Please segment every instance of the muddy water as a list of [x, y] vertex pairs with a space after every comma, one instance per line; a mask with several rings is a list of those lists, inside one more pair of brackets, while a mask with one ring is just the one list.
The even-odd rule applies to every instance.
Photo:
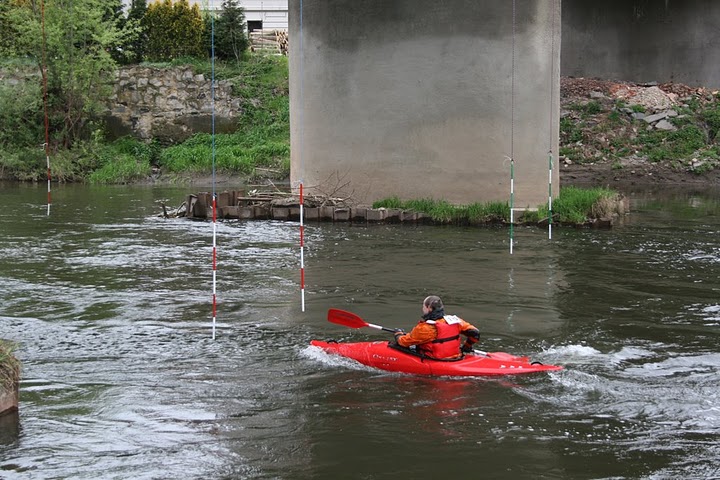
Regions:
[[[297, 224], [272, 222], [228, 223], [218, 225], [218, 339], [211, 340], [211, 224], [157, 218], [159, 198], [177, 205], [187, 189], [58, 187], [50, 217], [46, 216], [43, 188], [2, 184], [0, 196], [0, 336], [17, 342], [24, 366], [19, 415], [0, 417], [0, 478], [268, 478], [359, 479], [480, 477], [501, 479], [720, 478], [720, 204], [716, 193], [634, 194], [631, 215], [613, 231], [556, 229], [551, 242], [542, 230], [517, 228], [514, 255], [508, 255], [507, 230], [444, 227], [313, 225], [306, 227], [306, 312], [299, 311]], [[450, 311], [481, 327], [483, 349], [529, 354], [536, 360], [564, 365], [566, 370], [552, 374], [486, 379], [429, 379], [376, 372], [308, 348], [311, 338], [357, 340], [387, 338], [375, 329], [351, 330], [325, 322], [328, 307], [345, 308], [383, 326], [410, 328], [419, 315], [421, 298], [430, 293], [442, 294]]]

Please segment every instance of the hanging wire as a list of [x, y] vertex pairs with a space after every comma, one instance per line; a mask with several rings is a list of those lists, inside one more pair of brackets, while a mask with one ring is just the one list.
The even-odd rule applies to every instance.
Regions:
[[515, 65], [516, 61], [515, 57], [516, 53], [516, 0], [513, 0], [512, 5], [512, 62], [511, 85], [511, 126], [510, 171], [510, 200], [509, 204], [510, 210], [509, 253], [513, 255], [514, 231], [514, 149], [515, 97]]
[[211, 0], [210, 4], [211, 8], [211, 92], [212, 118], [212, 149], [212, 220], [213, 228], [212, 251], [212, 339], [216, 339], [217, 294], [217, 205], [216, 182], [216, 153], [215, 130], [215, 47], [214, 43], [215, 29], [213, 1]]
[[45, 23], [45, 1], [41, 0], [41, 16], [42, 38], [42, 71], [43, 93], [44, 117], [45, 140], [44, 147], [46, 157], [47, 173], [47, 215], [50, 216], [51, 200], [51, 175], [50, 154], [49, 131], [48, 93], [47, 64], [47, 56], [46, 47], [47, 41]]

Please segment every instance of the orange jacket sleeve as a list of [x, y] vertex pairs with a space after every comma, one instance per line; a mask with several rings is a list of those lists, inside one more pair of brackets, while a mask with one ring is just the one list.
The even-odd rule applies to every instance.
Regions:
[[397, 342], [400, 346], [407, 347], [427, 343], [435, 339], [437, 335], [437, 330], [433, 325], [422, 322], [416, 325], [410, 332], [397, 338]]

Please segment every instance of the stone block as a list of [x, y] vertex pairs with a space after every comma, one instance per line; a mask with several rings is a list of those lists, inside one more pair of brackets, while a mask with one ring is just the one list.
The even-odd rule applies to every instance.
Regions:
[[319, 208], [315, 207], [312, 207], [308, 208], [304, 208], [304, 220], [307, 221], [318, 221], [319, 219]]
[[385, 218], [385, 222], [388, 223], [400, 223], [401, 219], [401, 215], [402, 211], [398, 209], [387, 209], [386, 211]]
[[367, 223], [367, 216], [368, 208], [352, 208], [350, 214], [351, 221], [357, 223]]
[[249, 208], [253, 208], [254, 212], [254, 218], [260, 220], [264, 220], [269, 218], [269, 208], [266, 206], [255, 206]]
[[271, 218], [275, 220], [288, 220], [290, 212], [289, 213], [289, 208], [285, 207], [273, 207], [271, 210]]
[[334, 213], [333, 220], [337, 222], [348, 222], [350, 219], [350, 209], [348, 208], [335, 208]]
[[299, 206], [295, 207], [290, 207], [288, 208], [289, 212], [288, 219], [292, 221], [299, 221], [300, 219], [300, 210]]
[[368, 209], [366, 213], [367, 215], [367, 221], [373, 223], [383, 222], [385, 218], [386, 210], [384, 209]]
[[321, 221], [325, 221], [332, 222], [334, 217], [334, 207], [320, 207], [319, 220]]
[[219, 210], [222, 214], [219, 218], [231, 219], [235, 219], [239, 218], [239, 207], [233, 205], [229, 205], [221, 208]]
[[244, 220], [251, 220], [255, 218], [255, 211], [254, 207], [237, 207], [238, 209], [238, 218]]

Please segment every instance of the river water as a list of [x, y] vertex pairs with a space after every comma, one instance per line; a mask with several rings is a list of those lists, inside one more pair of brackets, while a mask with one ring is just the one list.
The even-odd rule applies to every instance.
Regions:
[[[644, 192], [631, 194], [632, 213], [613, 230], [554, 229], [553, 240], [536, 228], [516, 228], [514, 254], [509, 256], [507, 229], [404, 226], [307, 225], [306, 230], [306, 312], [300, 310], [298, 224], [269, 221], [218, 223], [217, 339], [211, 340], [212, 223], [159, 218], [158, 199], [177, 206], [189, 188], [58, 186], [48, 217], [42, 187], [6, 184], [0, 187], [0, 337], [16, 341], [23, 366], [19, 414], [0, 417], [0, 478], [267, 479], [393, 479], [397, 478], [604, 479], [720, 478], [720, 203], [716, 192]], [[389, 337], [373, 329], [351, 330], [325, 321], [328, 307], [351, 310], [372, 323], [408, 329], [419, 319], [421, 299], [430, 293], [443, 296], [447, 309], [481, 328], [481, 349], [531, 355], [534, 360], [566, 366], [564, 371], [516, 377], [457, 379], [425, 378], [378, 372], [322, 353], [308, 346], [311, 339], [375, 340]]]

